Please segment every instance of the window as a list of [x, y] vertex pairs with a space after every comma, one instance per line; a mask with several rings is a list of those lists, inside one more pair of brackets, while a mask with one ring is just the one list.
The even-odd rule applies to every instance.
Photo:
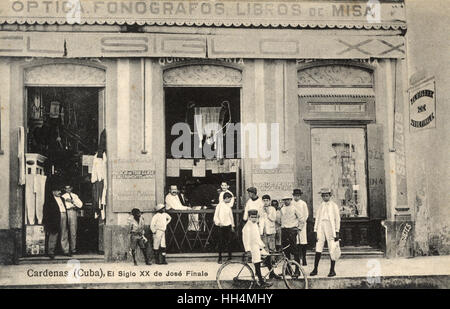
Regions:
[[329, 187], [332, 191], [332, 200], [339, 206], [341, 217], [345, 218], [350, 217], [368, 217], [367, 205], [366, 164], [366, 141], [364, 128], [328, 128], [311, 128], [312, 160], [313, 206], [316, 210], [322, 201], [318, 193], [322, 187]]

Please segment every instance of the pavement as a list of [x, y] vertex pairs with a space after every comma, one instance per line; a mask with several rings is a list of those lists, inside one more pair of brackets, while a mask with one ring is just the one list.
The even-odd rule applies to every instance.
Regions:
[[[211, 259], [179, 262], [168, 259], [168, 265], [147, 265], [143, 264], [135, 266], [128, 262], [116, 263], [96, 263], [78, 260], [75, 256], [63, 263], [31, 264], [0, 266], [0, 288], [174, 288], [178, 289], [195, 288], [217, 288], [216, 279], [216, 274], [220, 265]], [[328, 258], [322, 258], [319, 267], [319, 275], [309, 278], [310, 288], [450, 288], [450, 256], [423, 257], [391, 259], [381, 258], [347, 258], [339, 260], [336, 264], [337, 277], [327, 278], [330, 263]], [[308, 256], [308, 264], [305, 268], [307, 275], [312, 270], [313, 257]], [[285, 288], [283, 281], [275, 281], [273, 288]], [[262, 272], [267, 271], [264, 267]]]

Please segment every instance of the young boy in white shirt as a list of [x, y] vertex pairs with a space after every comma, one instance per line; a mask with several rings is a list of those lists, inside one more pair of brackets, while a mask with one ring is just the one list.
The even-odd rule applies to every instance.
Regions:
[[[276, 238], [275, 240], [276, 232], [276, 226], [277, 212], [275, 208], [271, 204], [271, 197], [268, 195], [263, 195], [262, 200], [264, 204], [264, 209], [263, 214], [261, 219], [260, 228], [262, 239], [270, 253], [276, 252]], [[269, 276], [270, 279], [282, 279], [279, 275], [275, 274], [272, 268], [273, 262], [273, 257], [268, 257], [265, 261], [265, 265], [271, 270]]]
[[[340, 220], [340, 214], [338, 206], [331, 199], [331, 190], [328, 188], [322, 188], [320, 192], [323, 201], [317, 211], [314, 228], [315, 236], [317, 242], [316, 244], [314, 268], [310, 275], [311, 276], [317, 275], [318, 271], [318, 266], [325, 241], [326, 241], [329, 248], [331, 242], [339, 240]], [[327, 277], [332, 277], [336, 276], [335, 269], [335, 261], [331, 260], [330, 271]]]
[[233, 194], [229, 189], [229, 186], [227, 182], [226, 181], [222, 181], [221, 184], [221, 190], [219, 194], [219, 203], [223, 201], [225, 192], [226, 193], [229, 193], [231, 196], [230, 204], [232, 208], [234, 206], [235, 198]]
[[270, 287], [272, 284], [265, 282], [262, 276], [261, 271], [261, 255], [268, 255], [267, 251], [263, 249], [266, 247], [261, 239], [259, 228], [257, 223], [258, 219], [258, 211], [254, 209], [250, 209], [248, 212], [248, 217], [249, 219], [245, 225], [242, 231], [243, 242], [244, 248], [246, 252], [246, 257], [251, 255], [252, 261], [255, 267], [256, 274], [258, 278], [258, 285], [261, 287]]
[[170, 214], [165, 213], [165, 204], [158, 204], [156, 207], [156, 213], [153, 217], [151, 221], [151, 230], [153, 234], [153, 246], [156, 264], [167, 264], [166, 257], [166, 247], [165, 234], [167, 227], [171, 220]]
[[218, 248], [219, 254], [218, 263], [221, 264], [222, 262], [222, 253], [226, 248], [228, 251], [228, 260], [232, 260], [231, 245], [232, 234], [234, 231], [234, 220], [232, 210], [232, 203], [231, 205], [232, 195], [226, 191], [223, 195], [223, 199], [216, 207], [214, 215], [214, 222], [218, 229]]

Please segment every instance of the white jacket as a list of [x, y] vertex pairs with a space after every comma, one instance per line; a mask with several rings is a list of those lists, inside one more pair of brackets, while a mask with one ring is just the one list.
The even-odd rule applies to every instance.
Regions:
[[170, 215], [166, 213], [156, 213], [152, 218], [150, 227], [152, 232], [155, 233], [156, 233], [157, 230], [166, 231], [167, 225], [170, 223], [171, 219]]
[[314, 229], [314, 232], [318, 232], [317, 231], [321, 222], [323, 218], [322, 212], [323, 214], [323, 211], [327, 211], [328, 217], [330, 220], [331, 225], [333, 232], [333, 237], [336, 237], [336, 232], [339, 232], [340, 228], [340, 221], [341, 221], [339, 208], [338, 207], [336, 203], [330, 200], [331, 201], [326, 202], [322, 202], [319, 207], [316, 214]]
[[242, 231], [242, 236], [244, 248], [246, 252], [249, 251], [255, 252], [259, 252], [259, 250], [265, 247], [265, 245], [261, 239], [260, 235], [259, 230], [258, 224], [250, 221], [248, 221], [245, 225]]
[[309, 213], [307, 205], [303, 200], [297, 200], [299, 201], [292, 200], [292, 205], [298, 209], [301, 215], [299, 219], [299, 229], [302, 230], [305, 228], [307, 219], [308, 219]]
[[275, 225], [277, 218], [277, 212], [275, 208], [269, 205], [266, 213], [266, 207], [264, 207], [259, 225], [260, 225], [260, 233], [262, 236], [265, 232], [266, 235], [275, 234], [276, 232], [276, 225]]

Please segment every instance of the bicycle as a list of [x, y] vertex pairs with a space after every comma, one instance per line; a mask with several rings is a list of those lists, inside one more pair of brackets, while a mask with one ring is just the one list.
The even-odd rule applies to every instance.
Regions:
[[[216, 275], [216, 279], [219, 289], [251, 289], [257, 285], [255, 274], [248, 261], [244, 257], [243, 261], [228, 261], [221, 265]], [[306, 273], [300, 264], [294, 260], [288, 259], [284, 252], [289, 246], [289, 245], [279, 251], [273, 252], [266, 256], [266, 258], [275, 257], [275, 263], [263, 277], [265, 279], [269, 276], [270, 272], [282, 264], [282, 277], [285, 284], [288, 289], [308, 289], [308, 281]]]

